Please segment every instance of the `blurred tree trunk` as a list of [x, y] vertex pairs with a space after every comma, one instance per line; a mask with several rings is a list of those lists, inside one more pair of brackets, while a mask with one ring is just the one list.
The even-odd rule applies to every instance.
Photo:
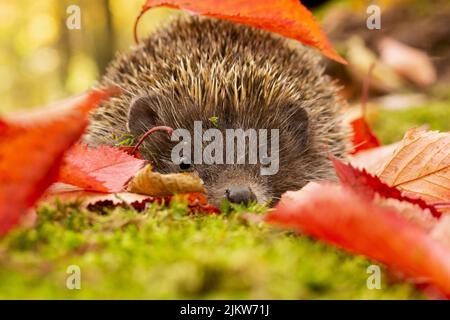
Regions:
[[104, 22], [103, 30], [101, 29], [97, 30], [95, 37], [96, 38], [94, 52], [96, 60], [100, 73], [102, 74], [113, 57], [116, 49], [115, 44], [115, 33], [110, 6], [109, 0], [101, 0], [102, 15], [104, 16]]
[[70, 42], [70, 37], [69, 30], [66, 26], [67, 12], [66, 14], [67, 4], [63, 1], [57, 1], [56, 4], [57, 8], [56, 10], [58, 19], [59, 19], [60, 38], [58, 42], [58, 49], [60, 56], [61, 61], [59, 67], [59, 81], [62, 88], [64, 88], [69, 74], [69, 63], [72, 52]]

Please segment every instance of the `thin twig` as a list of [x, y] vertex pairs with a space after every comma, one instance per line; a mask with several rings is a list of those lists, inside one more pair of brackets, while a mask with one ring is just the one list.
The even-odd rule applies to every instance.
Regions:
[[372, 62], [369, 68], [368, 72], [363, 81], [363, 83], [361, 95], [361, 103], [362, 117], [365, 118], [367, 102], [368, 101], [370, 84], [372, 76], [373, 71], [376, 64], [376, 62]]

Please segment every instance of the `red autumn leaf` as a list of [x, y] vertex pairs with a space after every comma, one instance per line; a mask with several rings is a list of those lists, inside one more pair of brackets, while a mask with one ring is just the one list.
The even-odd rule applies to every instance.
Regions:
[[446, 213], [447, 216], [447, 213], [450, 213], [450, 201], [447, 202], [436, 202], [432, 204], [435, 207], [441, 212]]
[[433, 206], [418, 198], [414, 198], [403, 195], [401, 191], [397, 188], [386, 184], [380, 180], [377, 176], [373, 176], [364, 169], [359, 169], [354, 167], [350, 164], [346, 164], [335, 158], [331, 158], [337, 175], [342, 185], [349, 187], [355, 191], [358, 194], [371, 201], [376, 193], [384, 198], [391, 198], [417, 205], [423, 209], [429, 209], [433, 216], [440, 217], [441, 213]]
[[78, 144], [69, 150], [64, 160], [64, 164], [61, 169], [59, 181], [64, 183], [73, 185], [90, 191], [107, 192], [118, 192], [123, 191], [125, 184], [145, 165], [146, 161], [136, 158], [117, 148], [108, 146], [101, 146], [97, 148], [88, 147], [87, 145]]
[[111, 93], [100, 91], [93, 91], [86, 95], [70, 100], [49, 109], [39, 110], [33, 113], [10, 116], [0, 122], [0, 234], [4, 234], [12, 227], [19, 222], [21, 217], [25, 214], [28, 208], [32, 207], [50, 184], [56, 179], [65, 151], [71, 147], [81, 136], [87, 124], [88, 112]]
[[277, 224], [300, 231], [331, 244], [339, 246], [354, 253], [362, 254], [379, 261], [415, 279], [424, 280], [431, 283], [448, 295], [450, 291], [450, 250], [437, 240], [433, 239], [424, 229], [400, 216], [391, 208], [386, 208], [368, 201], [355, 193], [352, 189], [332, 184], [323, 184], [311, 183], [299, 191], [286, 193], [274, 212], [266, 216], [266, 221]]
[[450, 249], [450, 215], [447, 214], [442, 217], [437, 224], [431, 231], [431, 236], [435, 239], [436, 239], [445, 245]]
[[137, 149], [133, 146], [119, 146], [116, 148], [124, 152], [125, 152], [130, 155], [133, 156], [138, 159], [143, 159], [142, 155], [137, 151], [134, 150]]
[[239, 0], [229, 0], [225, 1], [217, 0], [197, 0], [193, 1], [181, 0], [147, 0], [142, 9], [141, 13], [136, 21], [135, 28], [135, 36], [138, 22], [143, 13], [152, 8], [163, 6], [180, 9], [182, 9], [202, 15], [248, 25], [280, 34], [280, 35], [297, 40], [303, 43], [319, 49], [326, 56], [340, 63], [347, 63], [344, 59], [336, 53], [329, 42], [326, 36], [310, 11], [301, 4], [299, 0], [274, 0], [270, 1], [262, 0], [257, 1]]
[[220, 210], [216, 207], [213, 206], [209, 204], [206, 196], [202, 193], [196, 192], [192, 192], [194, 193], [191, 193], [173, 196], [174, 197], [184, 197], [188, 204], [189, 209], [191, 213], [215, 214], [219, 214]]
[[351, 126], [353, 131], [352, 142], [354, 149], [351, 154], [355, 154], [361, 151], [377, 147], [381, 145], [378, 139], [371, 129], [364, 116], [363, 116], [351, 121]]

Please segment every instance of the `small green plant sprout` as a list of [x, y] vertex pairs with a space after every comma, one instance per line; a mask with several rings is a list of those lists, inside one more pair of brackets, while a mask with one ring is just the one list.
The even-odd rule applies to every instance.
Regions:
[[219, 128], [218, 119], [218, 117], [217, 116], [213, 116], [209, 118], [209, 120], [215, 128]]
[[135, 143], [134, 138], [135, 137], [130, 134], [127, 134], [119, 137], [115, 135], [113, 135], [113, 139], [116, 141], [115, 146], [121, 147], [120, 146], [122, 146], [122, 147], [129, 146], [133, 146]]

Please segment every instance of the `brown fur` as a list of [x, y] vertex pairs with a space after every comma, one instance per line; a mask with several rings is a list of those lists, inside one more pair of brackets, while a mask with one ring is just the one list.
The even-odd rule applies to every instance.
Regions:
[[[214, 127], [209, 119], [213, 116], [218, 117], [218, 128], [280, 129], [280, 162], [278, 174], [271, 176], [259, 176], [259, 165], [192, 165], [204, 181], [213, 202], [218, 203], [229, 185], [244, 184], [250, 186], [260, 202], [272, 198], [278, 198], [285, 191], [299, 189], [311, 180], [334, 178], [334, 172], [327, 155], [345, 156], [347, 143], [347, 131], [340, 119], [340, 110], [343, 103], [337, 96], [335, 86], [328, 77], [323, 75], [319, 54], [297, 43], [264, 31], [219, 20], [194, 17], [176, 19], [149, 37], [141, 44], [112, 62], [101, 82], [101, 87], [113, 85], [123, 88], [124, 94], [104, 103], [93, 113], [86, 141], [92, 145], [118, 143], [114, 137], [128, 136], [127, 115], [130, 104], [137, 97], [150, 96], [150, 107], [157, 115], [154, 125], [164, 125], [192, 130], [194, 120], [202, 120], [204, 129]], [[140, 152], [152, 162], [159, 172], [180, 171], [170, 160], [170, 151], [175, 144], [162, 132], [147, 139]], [[297, 110], [306, 110], [307, 119], [294, 115]]]

